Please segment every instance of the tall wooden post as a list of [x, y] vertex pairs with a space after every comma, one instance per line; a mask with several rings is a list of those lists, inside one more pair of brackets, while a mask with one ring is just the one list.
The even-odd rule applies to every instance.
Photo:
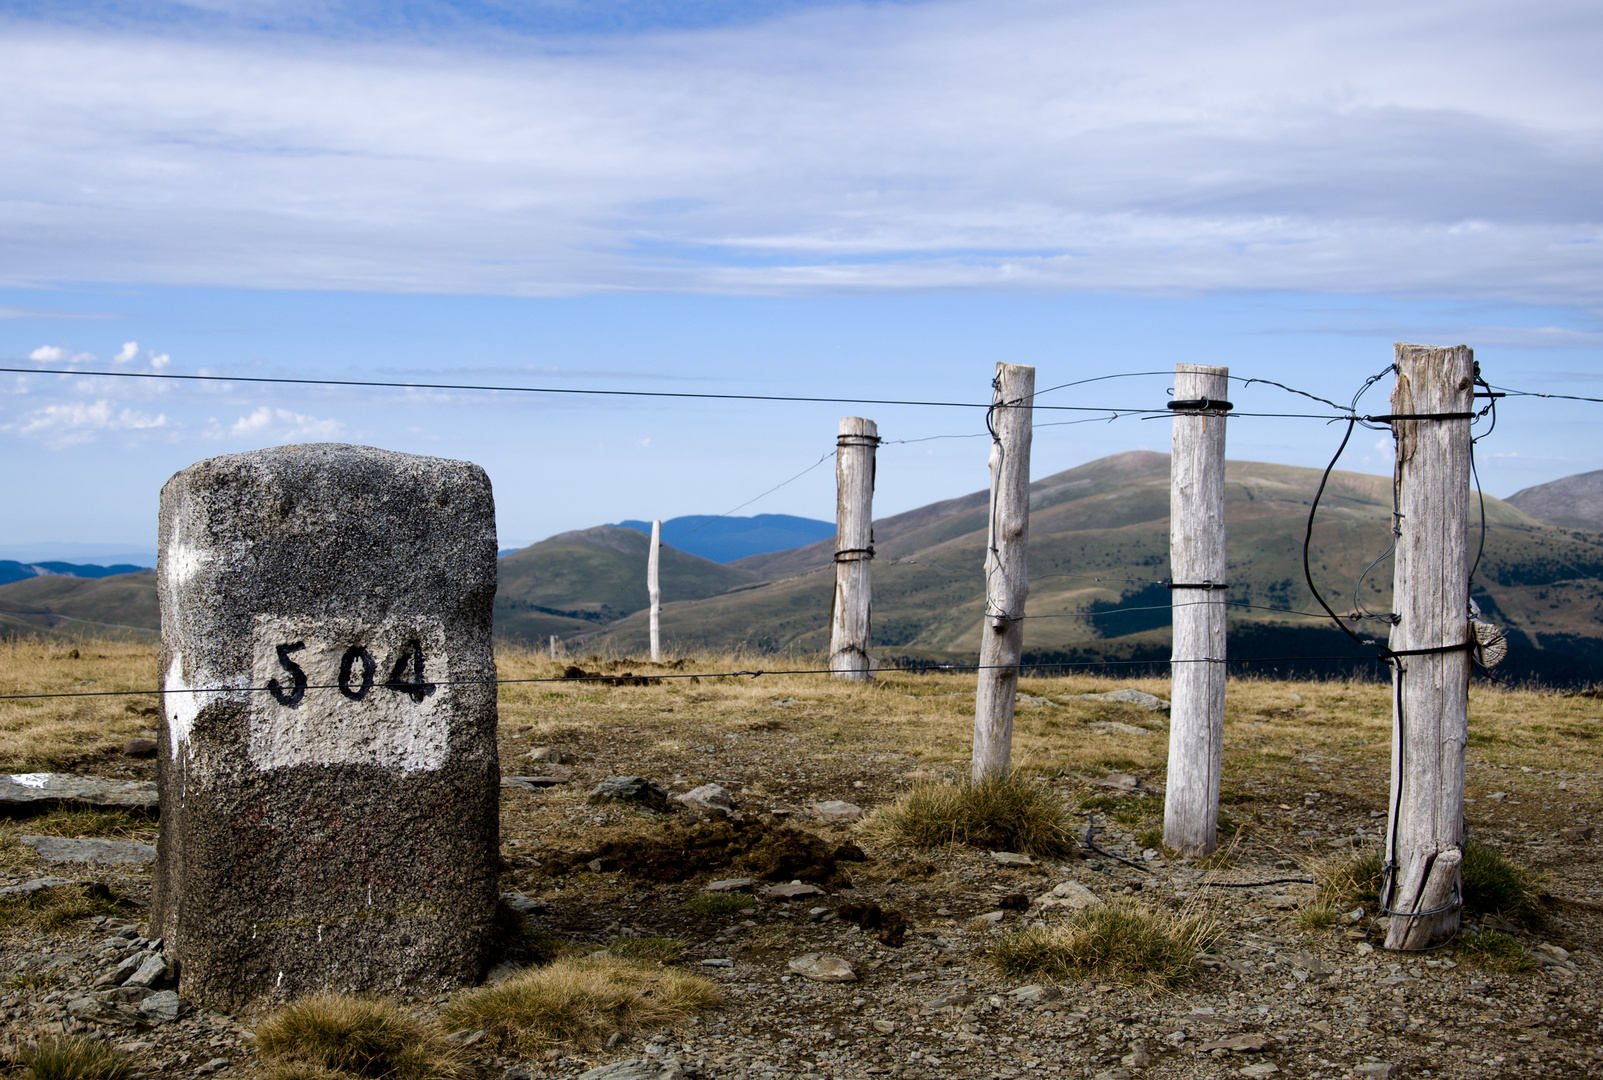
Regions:
[[840, 421], [837, 442], [837, 533], [829, 667], [835, 678], [864, 682], [873, 678], [869, 652], [871, 625], [871, 562], [873, 558], [872, 507], [878, 439], [875, 421], [851, 416]]
[[1463, 807], [1470, 656], [1465, 649], [1407, 655], [1414, 651], [1463, 645], [1469, 636], [1469, 539], [1466, 524], [1470, 486], [1471, 432], [1475, 367], [1471, 348], [1463, 346], [1441, 348], [1399, 343], [1395, 347], [1396, 384], [1391, 402], [1396, 453], [1395, 478], [1399, 533], [1394, 556], [1394, 622], [1388, 642], [1394, 656], [1394, 739], [1386, 865], [1391, 868], [1390, 908], [1393, 914], [1385, 947], [1395, 949], [1422, 949], [1448, 939], [1458, 929], [1460, 877], [1464, 831]]
[[1005, 772], [1010, 766], [1011, 738], [1022, 650], [1024, 609], [1028, 591], [1027, 552], [1029, 513], [1029, 486], [1035, 368], [1028, 366], [999, 363], [993, 385], [993, 405], [988, 422], [993, 435], [990, 454], [991, 503], [985, 564], [986, 598], [978, 674], [972, 774], [976, 782], [989, 774]]
[[1170, 736], [1164, 823], [1164, 844], [1187, 854], [1208, 854], [1216, 847], [1222, 763], [1223, 724], [1226, 688], [1226, 642], [1225, 459], [1228, 368], [1177, 363], [1175, 371], [1171, 474], [1170, 559], [1173, 637]]
[[661, 520], [653, 520], [652, 527], [648, 563], [648, 590], [650, 605], [649, 627], [650, 645], [650, 659], [654, 662], [660, 661], [660, 587], [659, 580]]

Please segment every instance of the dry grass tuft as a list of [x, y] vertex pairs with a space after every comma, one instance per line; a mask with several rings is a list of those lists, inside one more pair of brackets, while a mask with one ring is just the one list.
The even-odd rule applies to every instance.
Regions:
[[1454, 958], [1483, 970], [1511, 974], [1523, 974], [1535, 971], [1541, 965], [1513, 936], [1498, 931], [1488, 930], [1480, 933], [1462, 933], [1454, 943]]
[[663, 1028], [722, 1001], [722, 990], [710, 980], [672, 968], [609, 956], [593, 956], [559, 960], [545, 967], [533, 969], [495, 987], [478, 990], [455, 1001], [444, 1011], [445, 1022], [459, 1028], [486, 1028], [526, 1053], [560, 1043], [593, 1050], [603, 1045], [614, 1032], [632, 1033]]
[[1200, 970], [1199, 957], [1217, 941], [1221, 931], [1213, 921], [1194, 914], [1157, 912], [1131, 904], [1113, 904], [1071, 913], [1061, 924], [1045, 928], [1033, 927], [1007, 936], [992, 949], [987, 958], [1007, 976], [1088, 977], [1113, 978], [1129, 983], [1160, 988], [1173, 988], [1192, 980]]
[[1329, 904], [1318, 904], [1298, 910], [1296, 921], [1299, 929], [1308, 932], [1329, 929], [1335, 925], [1338, 914], [1337, 908]]
[[684, 942], [676, 938], [657, 936], [641, 936], [639, 937], [620, 937], [611, 943], [609, 950], [616, 955], [631, 959], [667, 963], [674, 961], [682, 954], [685, 948]]
[[702, 892], [685, 903], [686, 909], [697, 914], [711, 915], [730, 914], [750, 910], [755, 906], [755, 898], [748, 894], [728, 892]]
[[963, 844], [990, 850], [1006, 850], [1051, 857], [1063, 857], [1074, 851], [1072, 815], [1053, 791], [1017, 771], [989, 775], [978, 781], [921, 783], [864, 820], [864, 831], [887, 842], [921, 848]]
[[130, 1055], [118, 1052], [105, 1043], [75, 1036], [46, 1039], [23, 1050], [19, 1057], [26, 1070], [22, 1075], [29, 1080], [123, 1080], [131, 1075], [133, 1067]]
[[46, 931], [60, 928], [80, 919], [96, 915], [112, 916], [118, 914], [117, 908], [110, 900], [94, 895], [82, 884], [68, 884], [25, 895], [0, 898], [0, 927], [22, 927]]
[[391, 1080], [453, 1080], [468, 1074], [458, 1055], [437, 1029], [387, 1001], [331, 994], [300, 999], [269, 1017], [256, 1029], [257, 1045], [262, 1060], [272, 1067], [267, 1075], [274, 1080], [307, 1080], [358, 1077]]

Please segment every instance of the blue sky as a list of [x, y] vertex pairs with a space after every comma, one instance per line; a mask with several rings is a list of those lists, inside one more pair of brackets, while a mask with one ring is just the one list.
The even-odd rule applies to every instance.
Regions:
[[[1205, 361], [1343, 399], [1404, 340], [1471, 344], [1494, 383], [1603, 397], [1603, 78], [1603, 14], [1583, 3], [1357, 3], [1326, 11], [1263, 3], [375, 3], [199, 2], [0, 5], [0, 353], [7, 365], [981, 400], [996, 360], [1037, 364], [1041, 384]], [[9, 376], [0, 385], [0, 441], [15, 508], [0, 526], [0, 549], [62, 539], [149, 550], [159, 484], [195, 459], [279, 442], [334, 438], [479, 461], [492, 472], [506, 544], [607, 520], [726, 511], [825, 454], [840, 414], [871, 414], [891, 439], [974, 434], [979, 415], [962, 410], [555, 399], [455, 393], [132, 385], [109, 379]], [[1595, 405], [1509, 401], [1479, 460], [1493, 494], [1603, 466]], [[876, 509], [889, 513], [984, 486], [984, 441], [946, 437], [883, 450]], [[1123, 420], [1038, 430], [1036, 475], [1131, 447], [1166, 448], [1162, 421]], [[1333, 434], [1313, 423], [1241, 419], [1230, 426], [1230, 456], [1322, 465]], [[824, 466], [746, 511], [831, 515], [833, 478]], [[1073, 402], [1126, 407], [1161, 402], [1167, 380], [1148, 376], [1073, 391]], [[1372, 439], [1352, 449], [1351, 467], [1385, 471], [1389, 454]], [[1254, 386], [1237, 403], [1275, 409], [1293, 400]]]

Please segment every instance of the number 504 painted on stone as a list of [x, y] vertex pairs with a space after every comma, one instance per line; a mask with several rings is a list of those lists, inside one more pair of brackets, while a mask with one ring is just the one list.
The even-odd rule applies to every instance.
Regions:
[[291, 765], [368, 764], [409, 771], [439, 768], [448, 753], [450, 720], [458, 692], [451, 680], [450, 647], [440, 622], [399, 616], [366, 623], [357, 619], [272, 617], [258, 619], [253, 634], [251, 685], [264, 691], [251, 695], [249, 734], [251, 759], [262, 769]]
[[[406, 694], [419, 703], [435, 692], [435, 684], [426, 681], [424, 651], [421, 641], [413, 640], [401, 646], [386, 665], [390, 675], [382, 685], [383, 689]], [[353, 701], [363, 701], [373, 689], [379, 665], [366, 645], [350, 645], [340, 659], [337, 688], [344, 697]], [[301, 704], [309, 684], [308, 676], [292, 656], [306, 648], [306, 642], [302, 640], [274, 646], [278, 662], [289, 677], [288, 687], [277, 677], [269, 679], [266, 685], [268, 692], [283, 706], [294, 709]]]

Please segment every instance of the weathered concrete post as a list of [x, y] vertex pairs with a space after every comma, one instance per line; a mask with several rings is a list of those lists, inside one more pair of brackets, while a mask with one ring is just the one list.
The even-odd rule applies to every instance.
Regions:
[[1178, 363], [1175, 370], [1171, 470], [1170, 556], [1172, 600], [1172, 707], [1164, 822], [1164, 845], [1192, 855], [1212, 853], [1217, 843], [1226, 683], [1226, 609], [1227, 566], [1225, 544], [1225, 439], [1229, 368]]
[[1393, 354], [1398, 377], [1391, 401], [1396, 452], [1395, 476], [1398, 530], [1394, 560], [1394, 613], [1388, 646], [1395, 652], [1428, 651], [1394, 658], [1394, 733], [1390, 815], [1385, 862], [1391, 869], [1391, 910], [1409, 914], [1392, 916], [1385, 945], [1392, 949], [1422, 949], [1452, 938], [1460, 923], [1458, 902], [1464, 832], [1464, 797], [1470, 655], [1462, 646], [1468, 641], [1470, 548], [1466, 522], [1470, 494], [1471, 422], [1475, 369], [1472, 350], [1466, 346], [1439, 348], [1398, 343]]
[[862, 418], [841, 418], [837, 440], [837, 534], [835, 555], [835, 582], [831, 616], [830, 670], [835, 678], [857, 681], [871, 681], [873, 664], [868, 652], [871, 629], [871, 563], [873, 558], [872, 507], [878, 440], [876, 422]]
[[483, 469], [468, 463], [337, 444], [314, 444], [212, 458], [176, 474], [161, 491], [159, 567], [164, 701], [159, 760], [162, 821], [151, 923], [180, 969], [180, 992], [198, 1004], [229, 1004], [260, 995], [289, 997], [324, 991], [437, 991], [474, 982], [481, 973], [497, 901], [499, 779], [491, 611], [496, 585], [496, 540], [491, 486]]
[[1034, 367], [998, 363], [994, 383], [993, 406], [989, 421], [993, 435], [989, 461], [991, 477], [991, 510], [985, 561], [986, 603], [981, 630], [980, 668], [977, 682], [972, 777], [977, 782], [989, 773], [1005, 773], [1010, 767], [1011, 739], [1022, 650], [1024, 608], [1029, 590], [1027, 560], [1030, 458], [1033, 428]]
[[660, 661], [660, 588], [659, 580], [661, 527], [661, 520], [654, 520], [652, 524], [648, 562], [649, 634], [650, 659], [654, 662]]

